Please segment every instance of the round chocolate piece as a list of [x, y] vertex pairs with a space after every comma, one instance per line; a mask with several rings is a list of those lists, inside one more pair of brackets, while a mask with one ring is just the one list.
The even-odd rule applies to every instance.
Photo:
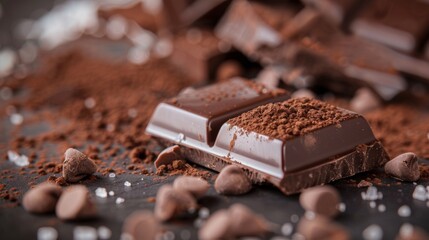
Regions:
[[151, 240], [155, 239], [160, 229], [158, 222], [151, 212], [144, 210], [140, 211], [136, 211], [126, 218], [123, 225], [123, 232], [132, 238], [129, 239], [147, 240]]
[[176, 190], [170, 185], [163, 185], [158, 191], [156, 198], [155, 211], [155, 217], [162, 221], [166, 221], [178, 216], [183, 215], [197, 208], [197, 204], [195, 199], [189, 192], [181, 190]]
[[65, 159], [63, 163], [63, 169], [62, 173], [64, 178], [67, 182], [73, 183], [77, 182], [90, 175], [96, 172], [97, 168], [96, 164], [83, 153], [73, 148], [68, 148], [65, 153]]
[[55, 184], [47, 182], [45, 182], [38, 185], [34, 188], [25, 193], [23, 200], [23, 207], [29, 212], [38, 214], [51, 213], [55, 211], [55, 207], [60, 196], [62, 192], [62, 188]]
[[330, 239], [343, 240], [347, 240], [351, 239], [349, 232], [345, 228], [340, 225], [336, 223], [331, 221], [331, 220], [320, 215], [319, 215], [312, 219], [308, 219], [304, 217], [301, 219], [297, 226], [297, 232], [303, 236], [307, 240], [316, 240], [323, 239], [327, 240]]
[[205, 180], [201, 178], [190, 176], [181, 176], [177, 178], [176, 178], [173, 184], [173, 186], [176, 190], [185, 191], [186, 191], [192, 194], [195, 198], [199, 198], [203, 197], [210, 187], [209, 183]]
[[326, 217], [333, 217], [337, 215], [339, 211], [337, 207], [341, 200], [340, 196], [338, 192], [334, 187], [330, 186], [318, 186], [316, 187], [310, 188], [303, 191], [300, 196], [299, 201], [301, 205], [305, 210], [313, 212], [322, 215]]
[[252, 183], [251, 181], [240, 167], [234, 165], [230, 165], [222, 169], [215, 182], [214, 186], [216, 190], [219, 194], [230, 195], [240, 195], [249, 192], [252, 188]]
[[97, 211], [95, 205], [91, 199], [90, 194], [88, 190], [85, 186], [81, 185], [77, 185], [66, 188], [61, 196], [56, 207], [56, 213], [58, 217], [63, 220], [77, 220], [93, 218], [97, 215]]
[[229, 212], [231, 217], [230, 224], [230, 234], [236, 237], [251, 236], [260, 236], [269, 231], [269, 225], [267, 221], [261, 216], [255, 214], [247, 207], [241, 204], [234, 204], [229, 208]]
[[230, 234], [229, 229], [231, 218], [230, 213], [226, 210], [220, 210], [211, 215], [211, 216], [199, 231], [198, 234], [199, 239], [210, 240], [225, 239], [229, 239], [233, 237]]

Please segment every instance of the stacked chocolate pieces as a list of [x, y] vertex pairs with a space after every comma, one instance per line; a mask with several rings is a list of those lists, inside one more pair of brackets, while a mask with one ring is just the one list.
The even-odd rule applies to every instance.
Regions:
[[279, 89], [269, 90], [261, 85], [240, 79], [233, 80], [186, 92], [176, 97], [158, 105], [146, 130], [148, 134], [163, 140], [167, 144], [178, 144], [182, 146], [182, 154], [189, 160], [211, 169], [219, 171], [228, 164], [236, 164], [244, 169], [254, 182], [270, 182], [286, 194], [292, 194], [313, 186], [323, 184], [382, 166], [387, 161], [388, 157], [381, 144], [374, 136], [366, 120], [360, 115], [319, 101], [306, 98], [290, 99], [288, 93]]

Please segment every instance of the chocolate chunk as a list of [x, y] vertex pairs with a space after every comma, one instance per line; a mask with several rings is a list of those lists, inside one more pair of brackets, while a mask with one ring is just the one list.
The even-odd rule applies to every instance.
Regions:
[[227, 60], [219, 65], [216, 75], [217, 81], [221, 81], [228, 80], [234, 77], [242, 76], [243, 74], [243, 69], [242, 67], [237, 61], [233, 60]]
[[360, 88], [362, 89], [358, 89], [354, 97], [351, 101], [350, 104], [351, 110], [352, 110], [359, 113], [365, 113], [378, 108], [382, 106], [382, 104], [378, 96], [376, 96], [370, 89], [364, 88]]
[[55, 211], [55, 207], [60, 196], [62, 192], [61, 187], [52, 183], [46, 182], [38, 185], [34, 188], [29, 190], [23, 197], [23, 207], [29, 212], [39, 214], [47, 213], [51, 213]]
[[358, 183], [357, 187], [360, 188], [364, 188], [364, 187], [366, 188], [374, 185], [372, 183], [365, 180], [362, 180]]
[[76, 149], [70, 148], [65, 151], [65, 159], [63, 163], [63, 169], [62, 173], [65, 180], [71, 183], [77, 182], [88, 176], [93, 174], [97, 171], [97, 167], [95, 163], [84, 154]]
[[62, 220], [77, 220], [93, 218], [97, 215], [96, 207], [91, 198], [90, 194], [88, 190], [85, 186], [81, 185], [75, 185], [65, 189], [58, 202], [56, 208], [56, 213], [58, 217]]
[[346, 28], [349, 22], [355, 14], [355, 13], [364, 1], [354, 0], [345, 0], [341, 1], [335, 0], [302, 0], [305, 4], [318, 10], [322, 14], [330, 20], [337, 25], [342, 26]]
[[279, 31], [283, 26], [296, 12], [298, 8], [289, 4], [276, 4], [266, 5], [259, 3], [240, 0], [232, 3], [216, 28], [216, 35], [221, 39], [231, 43], [237, 48], [251, 57], [261, 46], [276, 46], [280, 44], [281, 38]]
[[415, 181], [419, 180], [420, 176], [420, 174], [417, 156], [413, 153], [409, 152], [410, 153], [406, 153], [399, 155], [388, 162], [386, 163], [384, 168], [386, 173], [400, 180], [407, 181]]
[[245, 206], [241, 204], [234, 204], [227, 210], [220, 210], [214, 213], [207, 221], [200, 230], [198, 234], [199, 238], [202, 239], [212, 240], [217, 239], [235, 239], [239, 237], [250, 236], [261, 236], [269, 231], [269, 223], [261, 216], [254, 214], [250, 209]]
[[332, 217], [336, 216], [339, 212], [338, 208], [337, 208], [341, 200], [340, 196], [338, 192], [334, 187], [328, 186], [320, 186], [316, 187], [310, 188], [303, 191], [300, 196], [299, 201], [301, 205], [306, 211], [310, 211], [320, 215], [327, 217]]
[[[274, 89], [270, 90], [257, 84], [245, 82], [238, 80], [221, 83], [197, 90], [188, 95], [180, 95], [158, 106], [147, 127], [146, 132], [168, 144], [175, 143], [182, 146], [181, 151], [184, 157], [188, 160], [219, 172], [227, 165], [238, 165], [254, 183], [269, 181], [286, 194], [292, 194], [307, 188], [380, 167], [389, 159], [381, 144], [374, 136], [366, 120], [360, 115], [317, 100], [305, 98], [292, 99], [281, 102], [280, 98], [289, 96]], [[220, 175], [214, 188], [219, 189], [217, 185], [222, 179]], [[231, 179], [221, 182], [226, 185]], [[174, 123], [167, 120], [175, 118]], [[275, 102], [266, 104], [266, 101]]]
[[193, 195], [196, 199], [200, 198], [205, 195], [205, 194], [208, 190], [210, 187], [209, 183], [205, 180], [201, 178], [197, 177], [187, 176], [181, 176], [177, 178], [176, 178], [173, 184], [174, 189], [178, 190], [179, 191], [186, 191]]
[[125, 219], [123, 226], [123, 233], [130, 237], [130, 239], [151, 240], [155, 239], [160, 230], [160, 227], [158, 222], [152, 213], [148, 211], [143, 210], [139, 210], [134, 212], [129, 216]]
[[237, 237], [246, 236], [256, 236], [261, 235], [269, 231], [269, 225], [267, 221], [263, 217], [258, 215], [253, 212], [247, 207], [241, 204], [233, 204], [229, 209], [230, 219], [230, 231], [233, 236], [239, 236]]
[[[287, 42], [285, 42], [281, 48], [273, 48], [271, 54], [266, 53], [273, 58], [271, 61], [286, 64], [305, 69], [307, 74], [314, 76], [314, 85], [327, 87], [330, 91], [348, 95], [352, 89], [368, 86], [384, 100], [388, 101], [398, 94], [406, 89], [407, 84], [404, 78], [400, 76], [395, 63], [391, 56], [391, 50], [377, 44], [374, 44], [363, 39], [344, 34], [329, 22], [312, 12], [303, 11], [296, 16], [297, 21], [303, 18], [309, 18], [305, 24], [298, 22], [302, 26], [298, 28], [290, 27], [286, 33]], [[308, 14], [309, 16], [301, 16], [301, 14]]]
[[307, 240], [317, 240], [321, 239], [326, 240], [330, 239], [343, 240], [347, 240], [352, 238], [349, 233], [345, 228], [338, 224], [329, 220], [329, 219], [322, 216], [317, 216], [313, 219], [309, 219], [305, 217], [300, 220], [297, 227], [297, 232], [303, 236]]
[[219, 174], [215, 182], [214, 186], [216, 190], [219, 194], [230, 195], [239, 195], [244, 194], [248, 192], [252, 189], [252, 183], [243, 170], [239, 166], [231, 165], [224, 168]]
[[358, 15], [356, 20], [352, 23], [351, 28], [355, 34], [400, 50], [410, 53], [416, 50], [421, 44], [426, 36], [429, 24], [429, 5], [421, 1], [383, 0], [374, 0], [369, 2]]
[[156, 168], [158, 168], [162, 165], [165, 165], [172, 164], [174, 160], [182, 160], [183, 158], [181, 155], [180, 151], [180, 147], [178, 145], [174, 145], [163, 150], [158, 156], [154, 163]]
[[232, 238], [232, 237], [229, 231], [231, 217], [228, 210], [220, 210], [214, 213], [213, 213], [207, 221], [199, 231], [198, 235], [200, 240], [201, 239], [209, 240], [224, 239], [228, 239]]
[[179, 217], [193, 211], [197, 208], [197, 204], [195, 198], [191, 194], [186, 191], [174, 189], [171, 185], [163, 185], [158, 191], [156, 198], [155, 213], [156, 218], [162, 221], [167, 221], [175, 217]]

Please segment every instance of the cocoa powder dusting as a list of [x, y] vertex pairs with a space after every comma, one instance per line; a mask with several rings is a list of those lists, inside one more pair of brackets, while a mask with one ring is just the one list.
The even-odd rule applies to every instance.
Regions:
[[300, 98], [296, 99], [291, 99], [283, 102], [275, 103], [270, 103], [256, 108], [228, 121], [231, 126], [237, 126], [242, 128], [247, 131], [251, 131], [281, 140], [287, 140], [327, 126], [338, 124], [345, 120], [358, 117], [357, 114], [350, 113], [340, 109], [333, 105], [316, 100], [307, 98]]

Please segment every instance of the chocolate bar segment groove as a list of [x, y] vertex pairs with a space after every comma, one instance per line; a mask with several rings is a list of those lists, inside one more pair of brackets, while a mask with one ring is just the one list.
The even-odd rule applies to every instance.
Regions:
[[[280, 100], [289, 96], [285, 93], [278, 95], [265, 89], [256, 94], [257, 85], [249, 85], [241, 79], [215, 85], [188, 93], [189, 95], [181, 96], [159, 105], [146, 129], [147, 133], [169, 144], [175, 143], [184, 146], [181, 151], [187, 159], [208, 168], [219, 171], [228, 164], [236, 164], [245, 170], [254, 182], [270, 182], [286, 194], [296, 193], [305, 188], [322, 184], [381, 166], [389, 159], [380, 142], [376, 140], [366, 120], [360, 115], [317, 100], [305, 98]], [[210, 122], [217, 118], [221, 120], [212, 126]], [[215, 99], [209, 101], [201, 100], [202, 96]], [[225, 90], [233, 90], [234, 94], [230, 93], [226, 94]], [[263, 94], [273, 94], [269, 98]]]

